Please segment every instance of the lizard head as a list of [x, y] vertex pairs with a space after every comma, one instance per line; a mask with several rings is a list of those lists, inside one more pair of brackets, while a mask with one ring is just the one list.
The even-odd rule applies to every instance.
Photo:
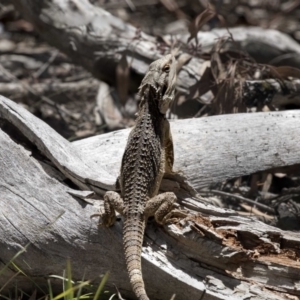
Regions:
[[175, 58], [171, 53], [155, 61], [150, 64], [149, 69], [142, 82], [140, 88], [140, 94], [142, 94], [146, 87], [149, 86], [155, 90], [155, 92], [158, 96], [158, 106], [160, 113], [165, 114], [174, 98], [175, 93], [176, 75], [176, 62]]

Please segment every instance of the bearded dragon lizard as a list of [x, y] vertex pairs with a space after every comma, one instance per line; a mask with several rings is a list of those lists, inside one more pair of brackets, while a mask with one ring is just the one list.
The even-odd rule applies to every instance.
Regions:
[[102, 224], [107, 227], [113, 225], [116, 219], [115, 210], [124, 216], [123, 239], [127, 269], [133, 290], [139, 300], [149, 300], [145, 290], [141, 267], [141, 255], [144, 232], [148, 216], [154, 216], [156, 221], [160, 224], [164, 224], [171, 216], [176, 197], [172, 191], [157, 195], [164, 172], [172, 174], [173, 160], [173, 145], [169, 123], [165, 115], [174, 97], [176, 77], [176, 62], [174, 56], [170, 54], [152, 63], [139, 88], [139, 94], [141, 98], [137, 119], [134, 127], [130, 134], [122, 160], [119, 182], [121, 194], [111, 191], [106, 192], [104, 196], [104, 207], [105, 211], [102, 215]]

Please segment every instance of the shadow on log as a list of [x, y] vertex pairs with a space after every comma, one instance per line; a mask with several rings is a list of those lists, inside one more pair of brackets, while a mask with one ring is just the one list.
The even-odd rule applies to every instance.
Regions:
[[[181, 206], [189, 211], [189, 217], [177, 224], [161, 227], [151, 223], [147, 226], [142, 256], [143, 273], [147, 291], [151, 299], [170, 299], [173, 293], [178, 300], [193, 299], [295, 299], [300, 296], [299, 256], [300, 240], [299, 234], [278, 229], [251, 218], [242, 217], [233, 211], [215, 207], [196, 194], [195, 190], [232, 178], [270, 169], [300, 165], [299, 127], [300, 111], [286, 111], [267, 113], [226, 115], [214, 117], [176, 121], [171, 123], [175, 147], [175, 168], [182, 171], [187, 180], [179, 176], [163, 180], [162, 189], [175, 189]], [[86, 278], [99, 282], [103, 274], [110, 270], [109, 286], [116, 284], [124, 296], [133, 296], [123, 256], [122, 237], [122, 224], [120, 220], [112, 229], [98, 228], [96, 220], [90, 219], [90, 215], [98, 211], [102, 204], [101, 197], [106, 190], [114, 190], [122, 156], [129, 130], [123, 130], [71, 143], [60, 136], [47, 125], [7, 98], [0, 96], [0, 115], [2, 124], [0, 134], [0, 201], [1, 205], [0, 224], [0, 263], [3, 268], [0, 278], [1, 292], [5, 292], [17, 282], [19, 289], [31, 289], [31, 277], [43, 289], [46, 285], [45, 278], [49, 275], [61, 275], [68, 257], [72, 263], [72, 275], [74, 280], [81, 280], [84, 272]], [[131, 63], [132, 75], [142, 76], [148, 68], [149, 62], [164, 54], [157, 47], [156, 39], [142, 32], [137, 38], [137, 29], [112, 16], [102, 9], [93, 7], [88, 1], [11, 0], [47, 41], [63, 51], [77, 63], [82, 65], [96, 76], [112, 84], [116, 84], [115, 69], [124, 53]], [[292, 53], [295, 60], [291, 62], [297, 67], [300, 48], [296, 42], [277, 31], [249, 28], [246, 33], [238, 29], [232, 30], [235, 40], [250, 53], [249, 48], [257, 43], [265, 49], [264, 56], [270, 59], [284, 54]], [[179, 72], [178, 89], [186, 95], [198, 81], [203, 60], [191, 57]], [[207, 51], [214, 45], [216, 37], [223, 35], [224, 30], [216, 30], [211, 33], [198, 33]], [[299, 80], [291, 80], [286, 84], [295, 94], [299, 93]], [[274, 89], [274, 94], [285, 94], [277, 82], [272, 79], [269, 83]], [[23, 252], [13, 261], [28, 277], [21, 275], [10, 261], [19, 251]], [[261, 83], [257, 81], [249, 81], [249, 86]], [[178, 37], [184, 44], [188, 37]], [[60, 283], [54, 282], [53, 286], [59, 289]]]
[[[110, 229], [97, 227], [97, 220], [90, 219], [90, 215], [97, 212], [103, 201], [88, 199], [94, 190], [99, 196], [107, 189], [114, 189], [114, 184], [119, 168], [122, 154], [129, 131], [123, 130], [71, 143], [65, 140], [47, 125], [20, 106], [4, 97], [0, 97], [0, 115], [4, 131], [0, 131], [0, 169], [1, 211], [0, 220], [1, 266], [9, 265], [0, 278], [0, 286], [6, 285], [6, 290], [17, 281], [19, 288], [27, 290], [32, 283], [29, 278], [17, 273], [10, 261], [16, 253], [26, 247], [26, 251], [13, 261], [22, 271], [43, 287], [48, 274], [60, 275], [67, 259], [71, 259], [73, 279], [80, 281], [85, 271], [85, 277], [99, 282], [101, 275], [110, 270], [109, 286], [115, 283], [124, 296], [132, 296], [122, 251], [122, 221]], [[169, 299], [175, 292], [177, 300], [185, 300], [187, 295], [192, 299], [220, 299], [288, 299], [287, 297], [300, 296], [299, 281], [299, 255], [300, 239], [299, 234], [278, 229], [251, 218], [242, 217], [233, 211], [215, 207], [188, 189], [188, 182], [171, 178], [163, 182], [163, 188], [175, 187], [181, 206], [189, 211], [189, 217], [176, 224], [160, 227], [153, 223], [147, 226], [143, 251], [143, 271], [147, 291], [151, 299]], [[175, 148], [175, 168], [182, 170], [191, 185], [196, 189], [230, 178], [281, 166], [290, 166], [300, 163], [299, 127], [300, 111], [247, 114], [237, 114], [171, 122]], [[23, 137], [21, 141], [6, 129], [13, 125]], [[73, 182], [73, 189], [65, 183], [64, 176]], [[8, 282], [12, 275], [16, 277]]]
[[[180, 60], [183, 64], [178, 75], [177, 89], [190, 100], [193, 89], [200, 79], [205, 69], [202, 64], [207, 61], [189, 54], [195, 45], [187, 44], [188, 36], [163, 36], [163, 47], [159, 47], [158, 39], [141, 31], [104, 10], [91, 4], [88, 0], [62, 0], [58, 1], [42, 0], [38, 1], [30, 0], [13, 0], [11, 1], [26, 19], [33, 24], [38, 33], [50, 44], [58, 48], [76, 63], [82, 66], [89, 71], [96, 77], [113, 85], [117, 85], [116, 68], [123, 56], [125, 56], [130, 67], [131, 73], [131, 90], [135, 92], [147, 70], [149, 63], [172, 51], [171, 46], [175, 40], [183, 51], [179, 51]], [[256, 27], [242, 28], [229, 29], [235, 42], [232, 47], [236, 49], [239, 47], [247, 52], [260, 63], [269, 63], [274, 59], [287, 55], [289, 59], [283, 64], [300, 68], [300, 63], [299, 59], [300, 45], [288, 36], [276, 30], [266, 29]], [[286, 80], [281, 81], [287, 86], [285, 90], [274, 80], [270, 80], [265, 84], [266, 80], [246, 80], [244, 97], [261, 98], [261, 94], [280, 105], [287, 103], [300, 101], [298, 96], [300, 89], [299, 81], [297, 77], [290, 81]], [[202, 52], [209, 52], [220, 37], [229, 36], [227, 29], [216, 29], [209, 32], [198, 32], [197, 37], [202, 46]], [[211, 94], [202, 95], [203, 100], [207, 101], [211, 100]]]

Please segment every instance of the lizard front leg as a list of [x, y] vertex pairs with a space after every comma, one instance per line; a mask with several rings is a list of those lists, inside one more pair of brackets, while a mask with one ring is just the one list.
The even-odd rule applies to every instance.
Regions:
[[120, 213], [121, 214], [123, 214], [124, 210], [124, 204], [123, 200], [120, 195], [116, 192], [112, 191], [109, 191], [105, 193], [104, 198], [104, 213], [102, 214], [97, 214], [101, 216], [102, 220], [102, 225], [106, 226], [107, 227], [111, 226], [115, 223], [116, 219], [116, 211]]

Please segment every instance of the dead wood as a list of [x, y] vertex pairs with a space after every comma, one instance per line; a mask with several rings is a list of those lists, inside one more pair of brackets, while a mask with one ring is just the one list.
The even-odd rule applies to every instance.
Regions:
[[[20, 106], [4, 97], [0, 97], [0, 118], [12, 124], [56, 166], [56, 171], [32, 152], [28, 142], [24, 144], [13, 140], [7, 133], [0, 131], [0, 167], [2, 171], [0, 177], [1, 205], [0, 226], [0, 259], [2, 266], [8, 263], [13, 256], [27, 245], [26, 251], [14, 260], [17, 267], [43, 287], [45, 276], [52, 274], [61, 275], [68, 256], [71, 260], [73, 279], [81, 280], [85, 269], [85, 278], [100, 280], [99, 276], [110, 270], [109, 285], [116, 284], [124, 296], [132, 295], [123, 257], [121, 230], [122, 222], [109, 229], [97, 228], [97, 221], [88, 219], [90, 215], [96, 212], [103, 201], [89, 200], [93, 205], [83, 201], [91, 192], [72, 189], [60, 181], [54, 173], [63, 175], [85, 190], [94, 190], [101, 194], [108, 189], [113, 189], [129, 130], [123, 130], [71, 143], [65, 140], [47, 125]], [[169, 189], [173, 186], [180, 200], [181, 206], [190, 212], [190, 217], [178, 223], [160, 228], [152, 222], [147, 228], [143, 256], [143, 270], [147, 291], [152, 299], [165, 299], [176, 293], [178, 299], [200, 299], [239, 299], [286, 299], [300, 295], [299, 282], [299, 253], [300, 239], [298, 234], [277, 229], [251, 218], [239, 216], [236, 212], [212, 206], [188, 189], [187, 183], [178, 177], [165, 179], [162, 187]], [[230, 178], [268, 169], [278, 166], [288, 166], [300, 163], [299, 126], [300, 113], [296, 111], [249, 114], [239, 114], [171, 122], [175, 147], [175, 167], [182, 172], [196, 189]], [[29, 278], [18, 274], [5, 288], [18, 281], [18, 288], [30, 289]], [[0, 277], [1, 287], [18, 271], [11, 264]]]
[[[31, 289], [29, 278], [20, 275], [9, 261], [20, 250], [27, 250], [14, 261], [19, 268], [43, 287], [47, 274], [61, 275], [67, 258], [71, 258], [73, 279], [81, 280], [85, 269], [85, 276], [98, 282], [101, 275], [110, 270], [109, 287], [115, 282], [125, 296], [132, 295], [123, 258], [121, 232], [122, 222], [110, 229], [97, 228], [97, 221], [88, 219], [90, 215], [96, 212], [103, 201], [88, 200], [92, 205], [83, 200], [91, 195], [91, 190], [101, 195], [108, 189], [115, 189], [115, 181], [128, 134], [127, 130], [87, 139], [71, 144], [22, 108], [2, 96], [0, 102], [0, 117], [10, 122], [29, 139], [25, 144], [8, 133], [0, 131], [0, 189], [1, 193], [0, 240], [1, 245], [0, 258], [2, 266], [8, 263], [8, 268], [0, 277], [0, 286], [3, 287], [15, 275], [9, 286], [18, 282], [18, 288]], [[148, 224], [143, 253], [143, 270], [147, 290], [152, 299], [169, 299], [174, 292], [178, 299], [222, 299], [295, 299], [300, 296], [299, 257], [299, 237], [296, 233], [280, 230], [250, 218], [239, 216], [236, 212], [214, 207], [193, 192], [182, 177], [164, 179], [162, 190], [176, 189], [182, 207], [189, 210], [191, 216], [180, 223], [159, 228], [156, 224]], [[261, 114], [225, 116], [173, 122], [176, 168], [182, 171], [196, 190], [233, 178], [275, 168], [299, 166], [299, 113], [295, 111]], [[131, 72], [131, 78], [142, 76], [147, 69], [149, 62], [170, 51], [174, 38], [185, 45], [188, 36], [164, 37], [159, 41], [84, 1], [55, 1], [11, 0], [48, 42], [54, 45], [99, 78], [117, 86], [117, 69], [121, 66], [120, 60], [126, 56]], [[236, 44], [262, 62], [279, 61], [298, 66], [299, 45], [286, 36], [276, 31], [253, 28], [245, 29], [238, 28], [231, 30]], [[256, 80], [245, 80], [245, 99], [251, 103], [254, 99], [269, 100], [280, 99], [280, 106], [297, 99], [299, 80], [285, 78], [280, 81], [272, 79]], [[178, 59], [182, 66], [179, 75], [178, 88], [187, 98], [191, 96], [193, 88], [198, 85], [207, 62], [199, 58], [198, 53], [191, 53], [195, 45], [183, 46]], [[216, 43], [216, 39], [224, 35], [225, 30], [215, 30], [210, 33], [197, 33], [203, 51], [210, 51]], [[80, 190], [70, 188], [65, 183], [70, 179]], [[103, 99], [97, 104], [102, 109], [110, 99]], [[136, 84], [130, 88], [135, 91], [139, 81], [130, 80]], [[116, 121], [112, 117], [111, 126], [115, 126]], [[39, 149], [40, 154], [36, 155], [35, 146]]]
[[[191, 92], [197, 85], [204, 70], [203, 65], [204, 60], [199, 57], [199, 52], [193, 53], [199, 46], [202, 53], [211, 50], [218, 38], [229, 35], [227, 31], [223, 29], [213, 30], [209, 32], [198, 32], [197, 37], [200, 45], [194, 43], [193, 41], [187, 45], [188, 36], [166, 36], [159, 40], [142, 32], [136, 28], [113, 16], [104, 10], [91, 4], [86, 0], [79, 1], [75, 0], [69, 1], [64, 0], [58, 1], [51, 1], [47, 0], [39, 1], [12, 0], [17, 9], [32, 23], [45, 40], [65, 53], [75, 62], [81, 65], [91, 72], [98, 78], [104, 80], [113, 85], [117, 85], [116, 69], [121, 60], [125, 55], [130, 66], [132, 77], [144, 75], [150, 62], [169, 52], [173, 46], [180, 46], [185, 50], [178, 55], [189, 54], [190, 58], [181, 69], [178, 78], [178, 90], [184, 94], [190, 100]], [[269, 63], [273, 60], [284, 61], [286, 65], [300, 66], [299, 59], [300, 48], [298, 44], [287, 36], [275, 30], [265, 30], [261, 28], [236, 28], [230, 30], [235, 42], [234, 48], [238, 45], [260, 62]], [[271, 84], [268, 93], [270, 102], [279, 91]], [[131, 90], [135, 91], [140, 82], [131, 80]], [[246, 81], [247, 91], [256, 89], [254, 84]], [[284, 99], [290, 98], [294, 93], [287, 91], [284, 95], [280, 94]], [[209, 95], [201, 96], [208, 101]], [[251, 94], [253, 102], [257, 95]], [[298, 87], [297, 83], [292, 85]]]
[[87, 89], [88, 85], [91, 90], [91, 88], [97, 90], [99, 86], [99, 81], [91, 79], [92, 80], [83, 80], [75, 82], [56, 82], [51, 84], [49, 83], [38, 83], [30, 85], [30, 89], [27, 89], [26, 85], [19, 82], [13, 83], [0, 83], [0, 94], [7, 97], [14, 98], [25, 98], [31, 96], [35, 96], [39, 97], [47, 95], [59, 95], [65, 92], [71, 91], [75, 93], [83, 89]]

